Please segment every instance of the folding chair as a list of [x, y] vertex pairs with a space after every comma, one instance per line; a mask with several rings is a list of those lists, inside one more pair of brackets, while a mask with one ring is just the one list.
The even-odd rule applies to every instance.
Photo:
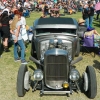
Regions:
[[[93, 57], [95, 57], [95, 49], [96, 47], [94, 45], [94, 35], [90, 36], [88, 36], [84, 37], [83, 41], [82, 50], [82, 55], [86, 54], [84, 53], [88, 53]], [[91, 51], [94, 52], [94, 55], [91, 54]]]

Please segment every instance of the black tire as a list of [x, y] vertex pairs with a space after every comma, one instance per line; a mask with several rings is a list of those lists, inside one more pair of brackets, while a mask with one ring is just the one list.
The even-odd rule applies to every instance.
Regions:
[[80, 53], [80, 42], [78, 40], [77, 45], [77, 47], [75, 56], [78, 57]]
[[86, 94], [88, 98], [92, 99], [95, 98], [95, 97], [97, 93], [97, 83], [95, 71], [93, 67], [91, 66], [87, 66], [86, 71], [86, 72], [88, 76], [88, 91], [86, 91], [86, 93], [84, 94]]
[[24, 88], [24, 80], [25, 72], [29, 71], [28, 70], [26, 65], [21, 65], [18, 72], [17, 79], [17, 93], [19, 97], [23, 97], [25, 95], [26, 91]]

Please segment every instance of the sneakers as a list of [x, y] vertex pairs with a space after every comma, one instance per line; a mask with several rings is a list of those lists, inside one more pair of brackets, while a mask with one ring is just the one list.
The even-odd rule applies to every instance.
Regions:
[[21, 58], [16, 58], [18, 59], [15, 59], [15, 62], [21, 61], [21, 64], [28, 64], [28, 63], [25, 59], [23, 60], [19, 59]]
[[28, 62], [24, 59], [25, 60], [21, 60], [21, 64], [28, 64]]
[[20, 61], [21, 59], [20, 58], [16, 58], [15, 61], [16, 62]]

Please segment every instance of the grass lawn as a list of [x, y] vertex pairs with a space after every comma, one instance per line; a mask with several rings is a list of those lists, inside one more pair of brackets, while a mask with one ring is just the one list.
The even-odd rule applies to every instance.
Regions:
[[[13, 53], [13, 44], [10, 48], [11, 52], [7, 53], [4, 52], [2, 55], [2, 58], [0, 58], [0, 100], [90, 100], [84, 95], [85, 94], [80, 92], [78, 93], [74, 92], [74, 94], [69, 97], [61, 95], [48, 95], [41, 97], [39, 96], [39, 92], [38, 90], [33, 93], [32, 94], [32, 89], [30, 89], [30, 91], [26, 93], [27, 94], [23, 97], [19, 97], [17, 96], [16, 87], [17, 76], [19, 68], [21, 64], [20, 62], [14, 62]], [[94, 100], [100, 100], [100, 77], [99, 79], [100, 75], [100, 58], [97, 54], [95, 58], [92, 57], [88, 54], [83, 56], [83, 60], [74, 65], [76, 66], [76, 67], [79, 71], [81, 75], [82, 75], [82, 74], [85, 70], [86, 66], [89, 65], [93, 66], [96, 72], [97, 80], [97, 95]], [[36, 12], [32, 12], [30, 16], [30, 18], [26, 18], [27, 22], [27, 23], [29, 26], [33, 26], [33, 23], [35, 19], [40, 17], [41, 13]], [[63, 16], [65, 17], [69, 17], [76, 18], [76, 19], [81, 18], [81, 13], [79, 12], [76, 14]], [[26, 59], [29, 60], [31, 44], [30, 43], [26, 49]], [[93, 25], [97, 30], [100, 34], [100, 26], [98, 21], [97, 23], [94, 19]], [[31, 71], [29, 72], [33, 72], [31, 68], [29, 66], [33, 66], [31, 67], [35, 68], [35, 64], [30, 61], [28, 64], [28, 69]], [[81, 54], [80, 52], [80, 56], [82, 56]]]

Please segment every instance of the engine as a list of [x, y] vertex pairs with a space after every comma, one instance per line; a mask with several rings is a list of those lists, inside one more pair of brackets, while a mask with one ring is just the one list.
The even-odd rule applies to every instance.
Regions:
[[69, 60], [72, 60], [72, 41], [65, 40], [57, 39], [52, 39], [45, 41], [41, 42], [41, 47], [40, 45], [41, 48], [40, 49], [41, 59], [44, 59], [44, 53], [48, 50], [55, 49], [53, 48], [58, 48], [64, 50], [66, 50], [68, 52], [68, 56]]
[[69, 62], [71, 62], [72, 58], [72, 52], [73, 42], [68, 40], [55, 39], [52, 39], [48, 40], [41, 42], [41, 59], [44, 63], [45, 81], [46, 86], [53, 89], [61, 89], [63, 88], [62, 85], [64, 82], [68, 82], [68, 78], [69, 66]]

